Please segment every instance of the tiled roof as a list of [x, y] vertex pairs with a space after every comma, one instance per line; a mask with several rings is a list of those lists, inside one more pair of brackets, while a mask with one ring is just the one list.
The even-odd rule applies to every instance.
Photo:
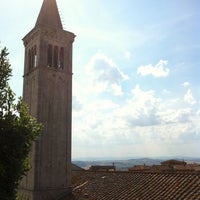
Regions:
[[169, 160], [161, 162], [161, 165], [186, 165], [187, 163], [183, 161], [175, 160]]
[[84, 171], [82, 172], [77, 172], [73, 175], [72, 179], [73, 183], [73, 191], [75, 199], [104, 200], [196, 200], [200, 199], [200, 173], [182, 172], [175, 173], [159, 172], [155, 173], [151, 172], [98, 172]]
[[84, 171], [84, 169], [78, 166], [73, 163], [72, 162], [71, 169], [72, 167], [72, 171]]
[[115, 171], [116, 169], [116, 167], [115, 166], [111, 166], [107, 165], [109, 166], [103, 165], [105, 166], [98, 165], [94, 165], [90, 167], [89, 170], [96, 171]]

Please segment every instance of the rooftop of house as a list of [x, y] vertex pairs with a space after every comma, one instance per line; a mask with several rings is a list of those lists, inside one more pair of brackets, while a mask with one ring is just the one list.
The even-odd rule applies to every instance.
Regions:
[[175, 160], [169, 160], [161, 162], [161, 165], [186, 165], [187, 163], [183, 161]]
[[78, 166], [73, 163], [72, 162], [71, 169], [72, 167], [72, 171], [84, 171], [84, 169]]
[[112, 170], [110, 171], [114, 170], [115, 172], [116, 168], [114, 165], [94, 165], [90, 167], [89, 170], [96, 171], [109, 171]]
[[83, 171], [75, 172], [72, 177], [74, 199], [77, 200], [77, 199], [81, 200], [85, 199], [94, 200], [114, 200], [118, 199], [123, 200], [140, 200], [147, 199], [151, 200], [170, 199], [195, 199], [200, 199], [200, 173], [198, 172], [145, 172], [118, 172], [120, 171], [115, 172]]

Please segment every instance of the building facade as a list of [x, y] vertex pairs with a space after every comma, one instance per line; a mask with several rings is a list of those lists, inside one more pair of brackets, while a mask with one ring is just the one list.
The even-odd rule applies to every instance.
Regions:
[[37, 118], [39, 122], [43, 123], [44, 127], [43, 131], [40, 137], [33, 145], [31, 153], [31, 169], [21, 182], [20, 189], [23, 194], [23, 199], [32, 200], [52, 200], [57, 198], [70, 192], [71, 184], [71, 124], [72, 102], [72, 46], [75, 36], [73, 33], [64, 30], [61, 21], [56, 2], [56, 0], [44, 0], [38, 17], [35, 26], [23, 39], [25, 50], [24, 76], [23, 91], [23, 98], [29, 108], [31, 115]]

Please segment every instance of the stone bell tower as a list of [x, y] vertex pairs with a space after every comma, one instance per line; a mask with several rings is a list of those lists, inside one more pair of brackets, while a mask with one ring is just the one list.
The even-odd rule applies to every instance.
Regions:
[[74, 34], [63, 29], [56, 2], [56, 0], [44, 0], [38, 17], [35, 26], [23, 39], [25, 50], [24, 78], [23, 91], [23, 99], [28, 105], [31, 115], [37, 118], [39, 122], [43, 123], [44, 127], [41, 137], [33, 145], [31, 153], [31, 169], [21, 182], [20, 189], [23, 194], [23, 199], [32, 200], [54, 200], [70, 192], [71, 186], [71, 124], [72, 102], [72, 46], [75, 36]]

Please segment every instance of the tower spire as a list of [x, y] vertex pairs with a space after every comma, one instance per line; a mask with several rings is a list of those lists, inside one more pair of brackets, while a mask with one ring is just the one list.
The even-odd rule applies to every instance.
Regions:
[[62, 23], [61, 20], [58, 9], [57, 5], [56, 0], [44, 0], [38, 17], [36, 22], [35, 27], [40, 26], [46, 26], [55, 28], [59, 29], [63, 29]]

